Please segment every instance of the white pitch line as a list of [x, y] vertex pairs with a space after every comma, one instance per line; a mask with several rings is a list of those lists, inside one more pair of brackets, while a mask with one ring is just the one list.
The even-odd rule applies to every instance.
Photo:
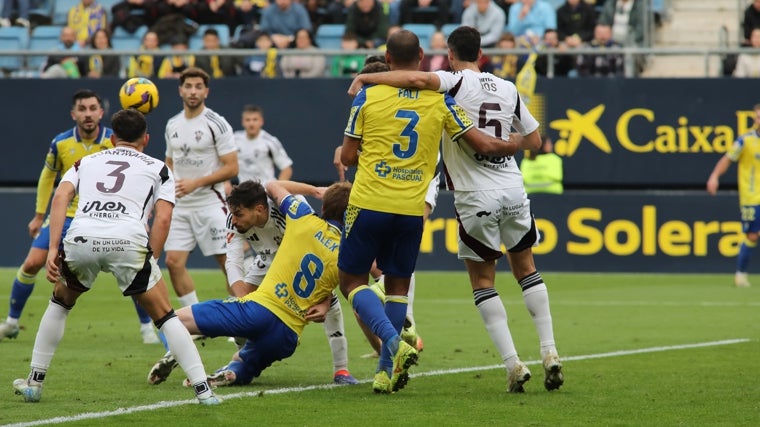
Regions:
[[[197, 403], [196, 399], [175, 401], [164, 401], [151, 404], [118, 409], [109, 411], [85, 413], [72, 416], [65, 416], [5, 425], [0, 427], [29, 427], [42, 425], [57, 424], [89, 419], [97, 419], [165, 408]], [[625, 356], [629, 355], [651, 353], [738, 344], [749, 342], [748, 338], [733, 339], [690, 344], [667, 346], [663, 346], [576, 356], [563, 356], [563, 362]], [[323, 384], [310, 386], [281, 388], [219, 395], [225, 400], [246, 397], [258, 397], [268, 394], [277, 394], [294, 393], [314, 390], [329, 389], [343, 386], [332, 384]], [[422, 377], [471, 372], [498, 369], [503, 369], [503, 364], [485, 366], [429, 371], [414, 373], [410, 377]], [[526, 365], [537, 365], [542, 361], [525, 361]], [[361, 383], [370, 383], [371, 379], [359, 381]]]

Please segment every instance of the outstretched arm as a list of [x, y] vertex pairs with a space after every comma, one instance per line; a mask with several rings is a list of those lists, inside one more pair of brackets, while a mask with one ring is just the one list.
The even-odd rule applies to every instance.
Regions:
[[440, 80], [436, 73], [419, 71], [404, 71], [399, 70], [386, 72], [361, 74], [356, 76], [348, 90], [348, 95], [355, 96], [364, 85], [371, 84], [383, 84], [391, 86], [404, 88], [409, 87], [414, 87], [422, 89], [439, 90], [440, 86]]
[[707, 182], [707, 190], [709, 194], [714, 195], [716, 194], [719, 186], [719, 179], [729, 168], [732, 162], [728, 156], [724, 155], [717, 163], [714, 168]]

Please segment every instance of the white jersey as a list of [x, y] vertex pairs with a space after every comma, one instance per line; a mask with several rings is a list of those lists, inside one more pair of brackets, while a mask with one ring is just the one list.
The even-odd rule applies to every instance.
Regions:
[[123, 239], [146, 247], [148, 243], [147, 227], [149, 215], [158, 199], [165, 200], [173, 204], [175, 200], [175, 187], [172, 173], [164, 162], [131, 148], [119, 147], [83, 157], [63, 177], [61, 182], [71, 182], [75, 187], [79, 195], [79, 202], [77, 211], [68, 232], [72, 236], [91, 236]]
[[235, 131], [234, 138], [238, 151], [238, 158], [239, 168], [238, 177], [240, 182], [248, 180], [258, 181], [264, 185], [268, 182], [276, 179], [275, 174], [275, 165], [279, 171], [291, 166], [293, 162], [285, 150], [281, 142], [275, 137], [262, 129], [256, 138], [250, 139], [248, 138], [245, 131]]
[[[228, 231], [227, 240], [227, 258], [225, 266], [229, 284], [242, 280], [250, 276], [259, 276], [263, 277], [270, 266], [281, 243], [285, 232], [285, 217], [271, 200], [268, 200], [269, 210], [269, 218], [263, 227], [252, 227], [244, 233], [237, 232], [231, 223], [231, 216], [228, 217], [227, 224]], [[255, 255], [251, 272], [247, 272], [244, 263], [244, 254], [246, 241], [247, 241]], [[249, 283], [258, 285], [257, 280], [244, 280]]]
[[[449, 93], [477, 125], [479, 130], [496, 137], [507, 139], [512, 128], [522, 135], [526, 135], [536, 130], [539, 124], [521, 101], [514, 84], [488, 73], [478, 73], [471, 70], [454, 72], [436, 71], [441, 83], [440, 91]], [[512, 156], [500, 157], [491, 157], [478, 154], [465, 141], [452, 142], [450, 138], [444, 136], [442, 148], [447, 187], [451, 190], [469, 191], [523, 187], [523, 180], [517, 164]]]
[[[167, 121], [165, 136], [166, 146], [166, 157], [172, 159], [174, 176], [177, 180], [198, 178], [209, 175], [221, 167], [219, 157], [236, 151], [232, 128], [224, 118], [205, 106], [203, 111], [196, 117], [187, 119], [182, 111]], [[211, 186], [201, 187], [177, 200], [177, 208], [200, 208], [218, 204], [225, 201], [223, 183], [217, 183]]]

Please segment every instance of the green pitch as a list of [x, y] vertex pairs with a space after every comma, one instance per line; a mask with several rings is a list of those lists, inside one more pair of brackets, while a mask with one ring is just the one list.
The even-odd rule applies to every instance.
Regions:
[[[142, 345], [133, 305], [105, 275], [91, 292], [83, 296], [68, 318], [65, 335], [48, 373], [41, 403], [28, 404], [12, 394], [12, 379], [26, 376], [38, 322], [48, 302], [51, 286], [41, 277], [20, 322], [25, 328], [17, 339], [0, 341], [0, 424], [39, 425], [54, 422], [79, 426], [127, 425], [154, 426], [256, 425], [319, 426], [363, 425], [476, 426], [527, 425], [535, 426], [644, 425], [754, 426], [760, 424], [760, 387], [756, 378], [760, 356], [760, 279], [749, 289], [733, 288], [731, 275], [543, 274], [549, 287], [557, 346], [564, 360], [565, 384], [558, 392], [545, 392], [536, 333], [517, 286], [510, 274], [500, 274], [496, 285], [507, 307], [511, 329], [520, 355], [534, 373], [523, 395], [506, 394], [505, 372], [473, 303], [465, 273], [418, 273], [414, 312], [425, 347], [408, 386], [394, 395], [373, 395], [369, 381], [377, 360], [360, 357], [370, 351], [345, 301], [341, 297], [349, 344], [349, 369], [363, 383], [357, 386], [332, 387], [331, 355], [321, 324], [307, 327], [296, 355], [269, 368], [250, 386], [217, 389], [225, 401], [220, 407], [201, 407], [193, 403], [193, 393], [180, 385], [185, 376], [178, 368], [165, 383], [152, 387], [145, 382], [148, 370], [164, 351], [161, 345]], [[197, 344], [209, 373], [227, 362], [235, 347], [221, 337]], [[224, 297], [223, 276], [217, 271], [193, 271], [201, 299]], [[15, 271], [3, 268], [0, 272], [0, 316], [6, 316], [10, 284]]]

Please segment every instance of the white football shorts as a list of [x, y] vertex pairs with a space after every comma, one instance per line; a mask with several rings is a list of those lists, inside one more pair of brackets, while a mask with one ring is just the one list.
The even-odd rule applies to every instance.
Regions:
[[227, 231], [226, 227], [227, 213], [219, 206], [204, 208], [198, 208], [190, 210], [174, 208], [169, 232], [164, 247], [164, 251], [181, 251], [190, 252], [198, 246], [204, 256], [226, 254], [226, 237]]

